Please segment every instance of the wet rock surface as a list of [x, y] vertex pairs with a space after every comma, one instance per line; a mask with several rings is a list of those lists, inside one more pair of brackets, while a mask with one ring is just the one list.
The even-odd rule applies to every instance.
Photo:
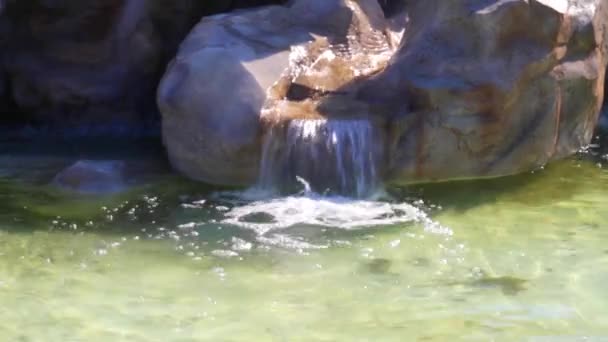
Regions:
[[263, 137], [270, 129], [295, 119], [333, 120], [368, 119], [385, 132], [378, 139], [385, 147], [386, 157], [377, 168], [383, 170], [383, 178], [396, 183], [406, 183], [508, 175], [536, 168], [550, 161], [572, 154], [591, 140], [603, 99], [607, 48], [605, 24], [608, 20], [608, 5], [602, 0], [466, 1], [408, 1], [294, 0], [286, 7], [269, 7], [230, 15], [205, 18], [186, 39], [159, 87], [158, 100], [163, 117], [163, 135], [173, 166], [190, 177], [217, 184], [248, 184], [256, 179]]

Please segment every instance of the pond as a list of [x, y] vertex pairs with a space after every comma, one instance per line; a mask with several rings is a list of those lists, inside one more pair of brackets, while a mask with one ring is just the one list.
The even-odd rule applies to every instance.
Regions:
[[[298, 341], [511, 340], [549, 341], [560, 335], [570, 338], [608, 339], [608, 209], [608, 170], [602, 167], [604, 152], [594, 150], [525, 175], [492, 180], [450, 183], [392, 189], [372, 200], [357, 200], [304, 193], [280, 198], [263, 199], [252, 192], [209, 188], [171, 174], [154, 143], [117, 148], [81, 143], [50, 144], [15, 142], [1, 143], [0, 147], [0, 341]], [[48, 185], [57, 172], [74, 161], [87, 157], [137, 160], [149, 166], [147, 175], [127, 193], [104, 196], [85, 196], [62, 192]]]

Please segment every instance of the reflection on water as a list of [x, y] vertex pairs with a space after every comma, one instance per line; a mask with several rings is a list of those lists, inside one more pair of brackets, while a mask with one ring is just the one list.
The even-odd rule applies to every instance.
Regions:
[[[601, 167], [603, 152], [560, 162], [531, 174], [496, 180], [418, 186], [405, 189], [387, 189], [388, 194], [374, 200], [357, 200], [304, 193], [280, 198], [212, 189], [157, 171], [127, 193], [104, 197], [79, 196], [60, 192], [46, 185], [56, 172], [73, 161], [74, 155], [40, 154], [28, 152], [0, 156], [0, 341], [66, 341], [337, 340], [532, 340], [560, 336], [575, 338], [606, 336], [608, 329], [608, 298], [604, 293], [608, 277], [608, 210], [608, 172]], [[141, 153], [127, 154], [127, 158], [150, 158]]]

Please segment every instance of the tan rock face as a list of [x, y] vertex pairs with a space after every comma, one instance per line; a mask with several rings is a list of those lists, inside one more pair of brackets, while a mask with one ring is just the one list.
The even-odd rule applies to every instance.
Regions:
[[[608, 15], [605, 1], [546, 1], [484, 1], [477, 5], [469, 1], [436, 1], [412, 2], [408, 10], [411, 19], [407, 41], [396, 55], [390, 67], [363, 88], [373, 93], [360, 96], [373, 98], [377, 89], [384, 88], [384, 94], [405, 94], [409, 101], [394, 121], [390, 144], [390, 178], [399, 182], [424, 181], [507, 175], [536, 168], [552, 160], [571, 154], [590, 142], [602, 103], [606, 58], [606, 33], [604, 28]], [[389, 102], [398, 103], [398, 96]]]
[[377, 168], [386, 180], [402, 183], [507, 175], [531, 169], [575, 152], [591, 139], [602, 101], [607, 52], [605, 25], [608, 20], [607, 6], [603, 0], [502, 0], [480, 1], [456, 0], [394, 1], [360, 0], [293, 0], [288, 7], [274, 7], [203, 19], [186, 40], [159, 87], [158, 100], [163, 117], [163, 134], [170, 158], [177, 169], [194, 178], [218, 184], [249, 184], [257, 178], [262, 137], [270, 130], [294, 119], [367, 119], [381, 132], [374, 144], [384, 146], [384, 155]]

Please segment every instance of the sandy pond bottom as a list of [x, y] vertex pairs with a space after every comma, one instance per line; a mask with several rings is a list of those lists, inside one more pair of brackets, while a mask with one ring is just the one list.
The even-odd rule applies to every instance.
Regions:
[[[0, 341], [397, 341], [497, 340], [554, 341], [559, 335], [567, 340], [608, 341], [608, 171], [598, 165], [602, 158], [573, 158], [528, 175], [487, 181], [446, 184], [390, 190], [393, 197], [366, 201], [303, 195], [263, 200], [250, 193], [222, 193], [159, 171], [126, 194], [102, 197], [79, 196], [58, 191], [46, 185], [54, 173], [75, 159], [73, 154], [59, 154], [34, 148], [14, 154], [12, 146], [5, 146], [0, 156]], [[145, 154], [134, 153], [128, 158], [146, 158]]]

